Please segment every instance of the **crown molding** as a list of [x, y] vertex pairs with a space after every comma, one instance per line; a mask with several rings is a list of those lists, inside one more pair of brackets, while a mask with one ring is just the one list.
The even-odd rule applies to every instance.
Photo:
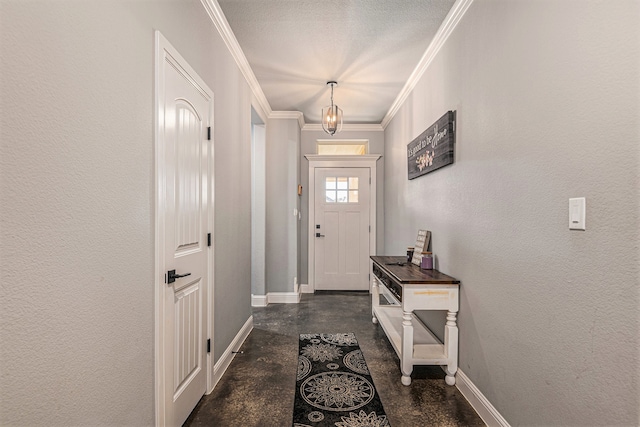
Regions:
[[221, 8], [216, 0], [200, 0], [222, 38], [251, 89], [258, 103], [267, 116], [271, 115], [272, 109], [262, 90], [226, 18]]
[[[385, 129], [379, 124], [344, 124], [342, 128], [341, 132], [347, 132], [351, 131], [356, 132], [381, 132]], [[300, 129], [303, 131], [323, 131], [322, 124], [306, 124]]]
[[270, 115], [269, 114], [269, 119], [293, 119], [297, 120], [301, 130], [305, 125], [304, 116], [302, 112], [296, 111], [272, 111]]
[[454, 4], [442, 23], [432, 41], [425, 52], [420, 61], [410, 76], [387, 113], [381, 122], [381, 127], [385, 129], [416, 85], [426, 70], [440, 50], [449, 36], [456, 27], [474, 0], [457, 0]]
[[[269, 118], [280, 119], [286, 118], [297, 119], [302, 131], [322, 131], [321, 124], [306, 124], [302, 112], [273, 111], [244, 54], [221, 8], [216, 0], [200, 0], [226, 45], [253, 93], [255, 99], [260, 107]], [[380, 124], [347, 124], [343, 125], [342, 131], [384, 131], [399, 109], [403, 104], [439, 51], [473, 2], [473, 0], [457, 0], [452, 7], [423, 56], [386, 114]]]
[[269, 115], [270, 120], [271, 119], [294, 119], [298, 120], [300, 116], [304, 114], [298, 111], [272, 111]]
[[298, 111], [272, 111], [269, 115], [269, 119], [294, 119], [298, 120], [300, 116], [304, 114]]
[[268, 115], [263, 109], [261, 104], [253, 93], [252, 92], [251, 99], [251, 104], [252, 108], [256, 113], [259, 117], [262, 123], [265, 124], [269, 116]]

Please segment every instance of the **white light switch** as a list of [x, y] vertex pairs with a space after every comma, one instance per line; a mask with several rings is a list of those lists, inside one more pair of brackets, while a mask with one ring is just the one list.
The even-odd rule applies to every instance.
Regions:
[[586, 198], [569, 198], [569, 228], [575, 230], [586, 230]]

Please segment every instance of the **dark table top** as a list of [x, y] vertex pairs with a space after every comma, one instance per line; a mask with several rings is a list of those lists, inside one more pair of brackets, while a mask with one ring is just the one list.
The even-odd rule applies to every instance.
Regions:
[[407, 256], [372, 256], [370, 257], [377, 266], [402, 285], [419, 284], [459, 284], [460, 281], [437, 270], [423, 270], [418, 266], [407, 261]]

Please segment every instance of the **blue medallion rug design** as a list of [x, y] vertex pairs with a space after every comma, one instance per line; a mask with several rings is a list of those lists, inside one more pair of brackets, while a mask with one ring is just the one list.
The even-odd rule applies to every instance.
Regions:
[[390, 427], [390, 426], [354, 333], [338, 333], [336, 334], [301, 334], [299, 341], [299, 353], [293, 423], [293, 427]]

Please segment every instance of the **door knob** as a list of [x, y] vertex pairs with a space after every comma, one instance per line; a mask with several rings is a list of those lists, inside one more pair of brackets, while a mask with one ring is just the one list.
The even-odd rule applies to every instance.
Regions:
[[318, 233], [316, 233], [316, 237], [325, 237], [325, 235]]
[[192, 275], [190, 274], [192, 273], [181, 274], [183, 275], [177, 274], [176, 274], [175, 270], [171, 270], [167, 272], [167, 284], [174, 283], [177, 278], [181, 278], [184, 277]]

